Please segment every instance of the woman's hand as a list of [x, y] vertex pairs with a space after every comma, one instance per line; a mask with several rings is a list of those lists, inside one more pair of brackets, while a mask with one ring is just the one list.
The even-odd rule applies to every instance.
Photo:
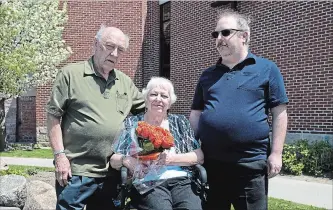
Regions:
[[113, 154], [110, 159], [110, 163], [111, 167], [117, 170], [120, 170], [121, 167], [124, 166], [129, 169], [131, 173], [133, 173], [137, 164], [138, 164], [138, 160], [137, 159], [130, 156], [125, 156], [121, 154]]
[[150, 161], [144, 161], [142, 162], [141, 162], [139, 170], [135, 173], [137, 173], [137, 177], [140, 179], [144, 178], [144, 177], [149, 171]]
[[202, 151], [200, 148], [193, 151], [186, 153], [175, 154], [174, 152], [169, 151], [165, 151], [160, 154], [160, 158], [158, 164], [163, 165], [168, 165], [187, 166], [191, 166], [197, 164], [203, 164], [204, 160], [204, 156]]
[[123, 155], [119, 154], [113, 154], [110, 159], [110, 166], [115, 169], [117, 170], [121, 170], [119, 169], [123, 166], [122, 162], [122, 159]]
[[127, 156], [123, 158], [123, 162], [122, 165], [123, 165], [130, 170], [130, 171], [133, 175], [133, 173], [137, 165], [139, 164], [137, 159], [130, 156]]
[[162, 152], [159, 157], [158, 164], [161, 165], [172, 165], [172, 164], [176, 158], [177, 154], [174, 153], [169, 151], [170, 150], [166, 150]]

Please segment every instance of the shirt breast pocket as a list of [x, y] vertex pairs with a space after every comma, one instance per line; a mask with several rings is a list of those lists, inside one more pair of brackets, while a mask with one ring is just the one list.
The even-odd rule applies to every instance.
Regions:
[[128, 101], [128, 94], [125, 92], [122, 93], [117, 91], [116, 94], [116, 102], [117, 112], [118, 112], [123, 115], [127, 115]]
[[260, 78], [258, 73], [246, 72], [242, 72], [241, 74], [239, 83], [237, 89], [240, 89], [248, 91], [257, 91], [265, 89], [261, 86]]

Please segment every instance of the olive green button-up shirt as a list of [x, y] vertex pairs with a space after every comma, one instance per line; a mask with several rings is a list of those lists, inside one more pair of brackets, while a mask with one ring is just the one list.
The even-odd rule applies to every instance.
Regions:
[[109, 175], [109, 159], [112, 154], [111, 148], [115, 137], [121, 126], [123, 121], [130, 112], [134, 114], [144, 110], [144, 101], [142, 95], [129, 77], [120, 71], [115, 69], [111, 72], [107, 81], [98, 72], [94, 70], [92, 57], [90, 60], [67, 65], [59, 72], [55, 81], [50, 99], [47, 105], [46, 109], [49, 114], [62, 118], [61, 125], [64, 146], [66, 155], [70, 159], [72, 174], [75, 175], [93, 177], [103, 177]]

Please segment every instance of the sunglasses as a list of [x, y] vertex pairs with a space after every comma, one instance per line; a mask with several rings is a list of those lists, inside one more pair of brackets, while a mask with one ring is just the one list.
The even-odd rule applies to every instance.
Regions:
[[224, 29], [220, 31], [215, 31], [211, 33], [212, 37], [214, 38], [218, 38], [218, 37], [221, 32], [222, 36], [226, 37], [230, 35], [231, 33], [231, 31], [242, 31], [244, 30], [234, 29]]

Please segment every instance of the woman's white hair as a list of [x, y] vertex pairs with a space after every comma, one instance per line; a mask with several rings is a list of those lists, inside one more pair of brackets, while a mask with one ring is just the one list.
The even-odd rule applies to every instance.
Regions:
[[169, 105], [171, 105], [176, 102], [177, 97], [175, 94], [174, 87], [171, 81], [163, 77], [152, 77], [145, 88], [143, 88], [142, 93], [144, 97], [145, 101], [147, 101], [149, 92], [153, 89], [157, 87], [163, 88], [169, 92], [171, 104]]

